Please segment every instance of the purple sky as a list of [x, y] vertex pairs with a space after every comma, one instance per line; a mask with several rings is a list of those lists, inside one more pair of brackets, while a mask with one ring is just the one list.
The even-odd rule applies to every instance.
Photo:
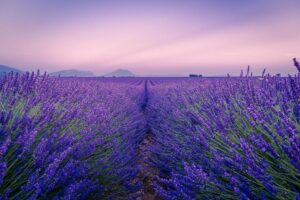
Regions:
[[200, 73], [206, 75], [214, 75], [239, 74], [240, 69], [250, 65], [253, 72], [259, 75], [264, 67], [271, 73], [296, 73], [291, 61], [293, 57], [300, 57], [300, 0], [294, 0], [163, 0], [146, 1], [138, 0], [86, 0], [0, 0], [0, 64], [12, 66], [25, 70], [34, 70], [39, 69], [50, 72], [73, 68], [92, 71], [98, 74], [105, 73], [120, 68], [125, 68], [141, 75], [158, 75]]

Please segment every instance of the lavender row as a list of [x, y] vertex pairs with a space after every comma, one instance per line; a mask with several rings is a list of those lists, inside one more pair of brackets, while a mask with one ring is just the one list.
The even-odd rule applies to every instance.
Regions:
[[285, 78], [266, 76], [259, 78], [247, 77], [209, 79], [211, 78], [193, 79], [169, 80], [160, 79], [149, 86], [149, 106], [151, 110], [151, 126], [155, 141], [149, 149], [153, 156], [147, 162], [160, 171], [153, 186], [158, 194], [164, 199], [293, 199], [300, 198], [300, 80], [300, 76]]
[[136, 150], [144, 124], [139, 108], [143, 97], [144, 85], [133, 80], [129, 80], [69, 78], [57, 78], [26, 73], [21, 76], [10, 74], [0, 80], [0, 193], [0, 199], [75, 199], [98, 198], [113, 198], [125, 196], [138, 190], [140, 185], [137, 181], [133, 181], [138, 173]]

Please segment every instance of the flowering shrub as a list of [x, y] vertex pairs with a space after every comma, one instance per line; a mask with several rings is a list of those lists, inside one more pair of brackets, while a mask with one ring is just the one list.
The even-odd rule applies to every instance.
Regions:
[[138, 184], [133, 184], [131, 180], [139, 171], [135, 163], [136, 158], [137, 134], [141, 131], [139, 126], [144, 123], [141, 119], [138, 105], [141, 101], [144, 85], [135, 85], [130, 81], [119, 81], [92, 79], [70, 78], [57, 78], [27, 74], [21, 76], [10, 74], [0, 80], [0, 96], [1, 102], [0, 125], [0, 190], [1, 198], [19, 199], [52, 198], [77, 199], [85, 199], [89, 197], [111, 197], [115, 195], [126, 194], [138, 189]]
[[149, 150], [152, 151], [153, 158], [149, 162], [155, 167], [161, 170], [154, 187], [163, 199], [292, 199], [299, 198], [300, 183], [300, 76], [285, 78], [266, 76], [259, 79], [249, 76], [236, 78], [204, 78], [196, 80], [168, 81], [163, 81], [150, 89], [151, 95], [150, 103], [152, 107], [152, 126], [156, 141]]
[[0, 79], [0, 199], [137, 199], [146, 191], [154, 191], [156, 197], [163, 199], [296, 199], [300, 197], [300, 75], [284, 77], [264, 75], [260, 78], [249, 75], [249, 68], [245, 76], [221, 78], [118, 78], [59, 78], [29, 74], [21, 75], [9, 74]]

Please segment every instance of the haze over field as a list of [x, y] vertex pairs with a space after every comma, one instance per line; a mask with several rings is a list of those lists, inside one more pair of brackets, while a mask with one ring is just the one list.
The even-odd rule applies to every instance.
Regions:
[[92, 1], [65, 1], [53, 0], [49, 1], [27, 0], [1, 0], [0, 5], [0, 64], [17, 67], [22, 70], [39, 70], [51, 72], [70, 69], [86, 71], [92, 71], [96, 74], [105, 74], [120, 68], [129, 70], [140, 75], [158, 75], [200, 73], [206, 75], [224, 75], [228, 73], [237, 75], [241, 69], [249, 65], [255, 74], [260, 74], [263, 68], [267, 68], [269, 72], [286, 74], [296, 72], [292, 65], [291, 58], [300, 56], [300, 29], [299, 22], [300, 14], [299, 10], [300, 2], [296, 0], [255, 0], [249, 1], [227, 0], [206, 0], [202, 1], [192, 0], [140, 1], [134, 0]]

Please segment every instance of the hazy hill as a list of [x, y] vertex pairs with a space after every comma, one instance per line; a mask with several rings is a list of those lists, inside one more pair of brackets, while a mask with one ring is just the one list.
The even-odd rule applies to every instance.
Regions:
[[105, 73], [104, 77], [133, 77], [137, 76], [130, 71], [125, 69], [118, 69], [114, 71], [106, 74]]
[[14, 68], [8, 66], [0, 65], [0, 75], [4, 75], [6, 73], [13, 72], [18, 73], [22, 73], [24, 72], [18, 69]]
[[72, 70], [64, 70], [56, 72], [51, 73], [48, 75], [53, 76], [70, 77], [92, 77], [94, 76], [93, 72], [87, 71], [82, 71], [74, 69], [70, 69]]

